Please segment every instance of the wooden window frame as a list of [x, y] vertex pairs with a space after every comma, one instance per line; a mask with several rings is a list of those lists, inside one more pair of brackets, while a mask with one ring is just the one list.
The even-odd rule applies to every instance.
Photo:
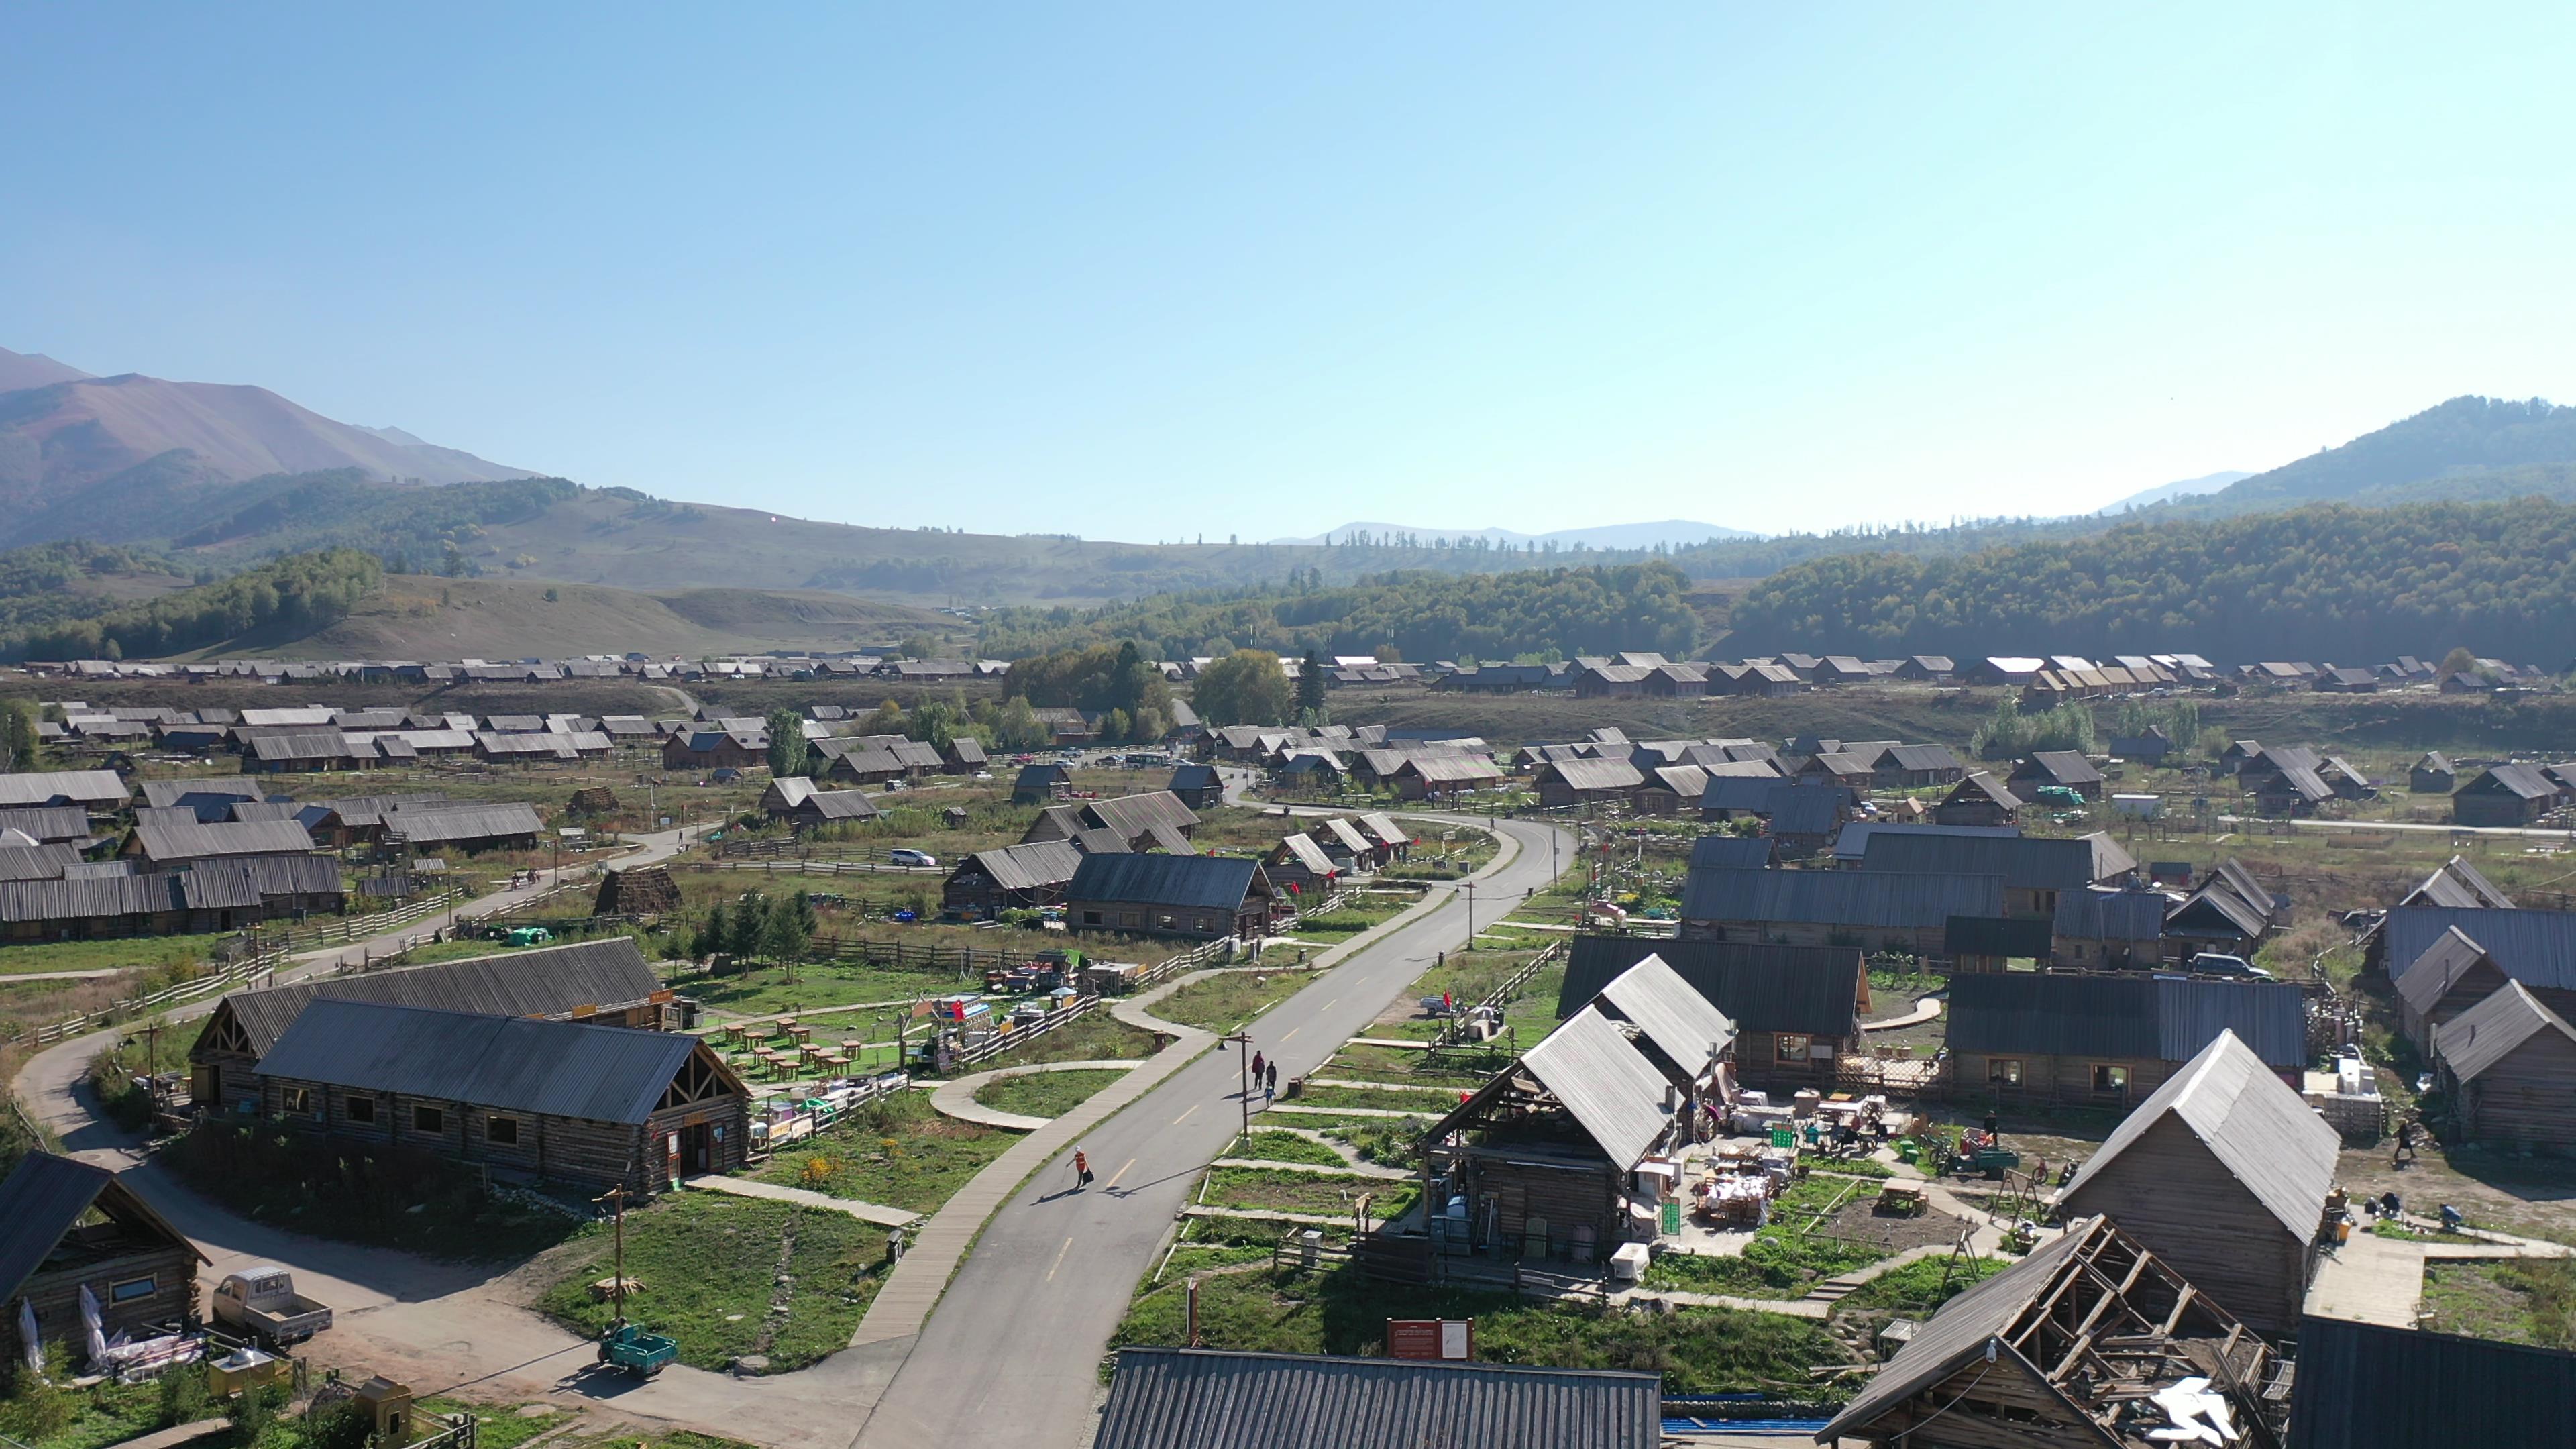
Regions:
[[314, 1089], [310, 1087], [289, 1085], [281, 1088], [281, 1114], [314, 1117], [319, 1115]]
[[156, 1275], [146, 1274], [141, 1276], [120, 1281], [111, 1281], [106, 1298], [107, 1304], [111, 1306], [150, 1297], [158, 1291]]
[[1798, 1062], [1803, 1064], [1809, 1061], [1813, 1043], [1812, 1034], [1776, 1033], [1774, 1037], [1774, 1063]]
[[520, 1122], [517, 1117], [508, 1115], [487, 1115], [485, 1121], [487, 1142], [495, 1145], [520, 1146]]
[[[2110, 1063], [2092, 1063], [2092, 1091], [2097, 1095], [2127, 1094], [2133, 1080], [2130, 1068], [2122, 1064]], [[2116, 1073], [2118, 1077], [2117, 1083], [2105, 1084], [2106, 1075]]]
[[1989, 1057], [1987, 1064], [1987, 1080], [1989, 1085], [2019, 1087], [2024, 1084], [2024, 1059]]
[[374, 1125], [378, 1122], [377, 1103], [372, 1096], [360, 1094], [343, 1098], [343, 1117], [351, 1124]]
[[[412, 1103], [410, 1110], [408, 1130], [423, 1135], [444, 1136], [446, 1110], [442, 1107], [421, 1103]], [[435, 1125], [424, 1125], [425, 1114]]]

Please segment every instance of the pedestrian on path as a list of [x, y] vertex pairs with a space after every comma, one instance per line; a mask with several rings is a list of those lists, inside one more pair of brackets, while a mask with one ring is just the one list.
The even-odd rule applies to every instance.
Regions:
[[1265, 1101], [1275, 1099], [1278, 1080], [1278, 1069], [1276, 1061], [1268, 1062], [1265, 1084]]
[[1083, 1151], [1077, 1149], [1073, 1159], [1073, 1164], [1077, 1177], [1076, 1192], [1081, 1191], [1093, 1181], [1094, 1175], [1088, 1166], [1087, 1157]]
[[1263, 1077], [1265, 1066], [1265, 1058], [1263, 1054], [1256, 1050], [1251, 1063], [1250, 1069], [1253, 1080], [1257, 1082]]

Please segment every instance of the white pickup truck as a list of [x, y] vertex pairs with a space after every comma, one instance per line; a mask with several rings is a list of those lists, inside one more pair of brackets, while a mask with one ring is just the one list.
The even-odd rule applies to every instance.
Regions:
[[333, 1317], [330, 1307], [296, 1293], [290, 1270], [278, 1265], [256, 1265], [225, 1276], [213, 1291], [211, 1302], [214, 1321], [276, 1347], [304, 1341], [331, 1326]]

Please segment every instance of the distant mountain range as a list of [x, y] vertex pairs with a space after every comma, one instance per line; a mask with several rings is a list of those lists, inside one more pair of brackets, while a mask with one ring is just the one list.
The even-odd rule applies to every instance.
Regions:
[[400, 485], [434, 485], [533, 477], [531, 472], [425, 442], [401, 430], [358, 427], [332, 420], [257, 386], [176, 382], [130, 373], [100, 378], [40, 354], [0, 351], [0, 537], [15, 541], [99, 532], [130, 504], [164, 508], [197, 489], [271, 475], [353, 468], [374, 481]]
[[2223, 470], [2213, 473], [2151, 488], [2126, 496], [2095, 511], [2099, 516], [2115, 515], [2129, 510], [2179, 498], [2215, 493], [2255, 474], [2240, 470]]
[[1579, 545], [1602, 550], [1650, 549], [1659, 544], [1678, 546], [1702, 543], [1712, 539], [1744, 539], [1760, 536], [1751, 532], [1701, 522], [1670, 520], [1566, 529], [1534, 534], [1499, 528], [1443, 530], [1374, 522], [1354, 522], [1312, 537], [1273, 539], [1274, 545], [1323, 546], [1361, 534], [1373, 539], [1410, 537], [1426, 547], [1444, 541], [1454, 545], [1461, 540], [1478, 540], [1520, 548], [1536, 544]]

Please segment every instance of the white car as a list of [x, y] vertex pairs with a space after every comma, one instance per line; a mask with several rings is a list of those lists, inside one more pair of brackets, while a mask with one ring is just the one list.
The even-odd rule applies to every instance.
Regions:
[[935, 867], [939, 863], [935, 856], [921, 850], [910, 848], [894, 848], [889, 851], [889, 860], [894, 865], [910, 867]]

